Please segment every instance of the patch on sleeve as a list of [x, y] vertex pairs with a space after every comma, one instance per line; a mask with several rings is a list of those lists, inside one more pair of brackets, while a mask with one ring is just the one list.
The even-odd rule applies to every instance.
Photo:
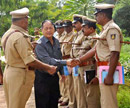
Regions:
[[113, 41], [116, 37], [116, 34], [111, 34], [111, 38]]

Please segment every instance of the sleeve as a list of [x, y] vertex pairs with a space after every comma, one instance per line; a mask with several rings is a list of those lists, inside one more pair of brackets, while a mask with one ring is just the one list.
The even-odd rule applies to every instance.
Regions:
[[64, 60], [57, 59], [50, 57], [45, 47], [44, 47], [39, 44], [38, 44], [35, 49], [36, 56], [37, 56], [39, 60], [45, 63], [52, 65], [58, 66], [62, 66], [66, 65], [66, 61]]
[[18, 53], [24, 62], [26, 66], [27, 64], [32, 62], [35, 61], [36, 58], [35, 58], [32, 48], [29, 43], [26, 39], [26, 38], [22, 36], [18, 39], [17, 40], [15, 44], [15, 47]]
[[121, 39], [119, 31], [116, 29], [111, 29], [108, 31], [107, 38], [106, 36], [107, 41], [110, 51], [116, 51], [120, 52], [121, 48], [121, 44], [120, 41]]

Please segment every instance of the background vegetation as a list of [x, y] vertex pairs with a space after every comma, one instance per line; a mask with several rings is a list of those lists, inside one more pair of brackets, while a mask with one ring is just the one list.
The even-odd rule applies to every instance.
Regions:
[[[45, 19], [49, 19], [53, 21], [54, 23], [56, 20], [63, 19], [68, 19], [72, 20], [73, 13], [74, 14], [78, 14], [85, 15], [91, 18], [94, 18], [94, 14], [93, 16], [94, 10], [95, 10], [93, 6], [97, 3], [102, 3], [102, 2], [115, 4], [115, 6], [116, 6], [114, 10], [113, 17], [115, 21], [121, 28], [123, 32], [124, 40], [125, 41], [130, 41], [130, 0], [0, 0], [0, 36], [1, 38], [5, 31], [7, 31], [11, 24], [11, 17], [9, 13], [9, 12], [19, 8], [28, 7], [30, 11], [29, 16], [31, 17], [29, 20], [29, 33], [32, 35], [34, 35], [34, 28], [37, 27], [41, 28], [41, 22], [45, 20]], [[120, 62], [121, 62], [125, 69], [126, 80], [125, 83], [127, 84], [120, 86], [120, 88], [118, 94], [119, 108], [130, 108], [130, 104], [129, 106], [130, 100], [130, 45], [124, 44], [126, 45], [123, 45], [121, 54], [120, 58]]]

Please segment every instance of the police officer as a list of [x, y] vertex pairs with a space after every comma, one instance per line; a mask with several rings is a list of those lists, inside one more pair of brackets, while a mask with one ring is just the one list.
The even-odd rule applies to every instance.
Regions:
[[39, 34], [40, 29], [37, 27], [34, 28], [35, 41], [37, 41], [40, 37], [40, 32]]
[[[62, 44], [61, 50], [63, 58], [62, 56], [62, 58], [68, 60], [66, 59], [70, 59], [70, 53], [72, 45], [71, 43], [72, 43], [74, 36], [73, 28], [72, 25], [72, 21], [68, 20], [64, 20], [64, 22], [63, 26], [65, 30], [66, 33], [65, 38]], [[64, 94], [63, 99], [64, 97], [62, 104], [61, 102], [60, 106], [64, 106], [68, 104], [69, 99], [69, 95], [70, 95], [72, 94], [68, 94], [68, 88], [69, 90], [68, 86], [72, 86], [70, 84], [71, 82], [68, 83], [69, 80], [68, 79], [69, 76], [66, 76], [64, 86]]]
[[4, 50], [5, 56], [6, 64], [4, 72], [4, 80], [3, 78], [4, 86], [4, 90], [6, 98], [7, 106], [7, 108], [25, 108], [25, 105], [30, 95], [31, 91], [34, 81], [34, 71], [33, 69], [35, 68], [48, 71], [50, 74], [54, 74], [56, 70], [56, 67], [45, 64], [36, 59], [33, 53], [33, 48], [30, 42], [29, 37], [27, 30], [28, 26], [28, 19], [29, 9], [27, 8], [23, 8], [10, 12], [10, 13], [12, 16], [12, 24], [9, 30], [3, 35], [2, 40], [2, 46]]
[[94, 81], [93, 79], [93, 83], [96, 82], [99, 75], [99, 68], [97, 67], [101, 66], [108, 65], [109, 67], [108, 73], [105, 79], [104, 80], [104, 84], [99, 84], [99, 86], [101, 94], [101, 108], [118, 108], [117, 101], [117, 93], [119, 85], [117, 84], [113, 84], [113, 75], [115, 71], [117, 65], [120, 65], [119, 60], [120, 53], [121, 49], [121, 45], [120, 41], [124, 40], [120, 29], [118, 25], [114, 23], [114, 22], [112, 19], [112, 14], [114, 6], [113, 4], [98, 4], [96, 5], [95, 6], [96, 10], [95, 14], [97, 23], [101, 25], [102, 25], [103, 29], [101, 33], [100, 34], [100, 38], [106, 39], [106, 41], [102, 40], [98, 40], [96, 45], [95, 48], [94, 48], [88, 52], [83, 56], [79, 58], [79, 61], [82, 62], [85, 60], [90, 58], [94, 56], [94, 55], [96, 56], [97, 68], [97, 79], [96, 77]]
[[63, 24], [64, 22], [61, 20], [59, 20], [55, 22], [55, 24], [56, 30], [58, 34], [57, 33], [56, 38], [60, 41], [58, 42], [62, 42], [64, 40], [65, 36], [65, 34]]
[[[74, 74], [71, 75], [73, 76], [69, 76], [69, 79], [73, 85], [72, 85], [70, 89], [69, 90], [71, 91], [69, 91], [71, 95], [71, 100], [68, 102], [71, 104], [67, 105], [71, 108], [71, 107], [74, 108], [83, 108], [81, 107], [85, 106], [87, 105], [83, 103], [85, 103], [85, 95], [79, 96], [79, 91], [83, 92], [83, 90], [82, 86], [78, 85], [79, 76], [78, 78], [78, 76], [74, 76]], [[81, 45], [84, 40], [84, 35], [82, 31], [82, 15], [74, 14], [73, 17], [73, 26], [76, 32], [72, 45], [72, 48], [70, 54], [71, 58], [75, 58], [80, 56], [79, 55], [78, 52], [80, 51], [76, 49], [82, 46]]]
[[[65, 36], [65, 34], [63, 24], [64, 23], [63, 20], [59, 20], [55, 22], [55, 25], [56, 31], [57, 32], [53, 33], [57, 35], [55, 37], [61, 42], [64, 40]], [[65, 97], [67, 96], [63, 96], [65, 95], [65, 91], [64, 84], [65, 86], [64, 82], [65, 84], [63, 75], [61, 76], [58, 72], [59, 80], [60, 94], [61, 96], [58, 102], [58, 103], [62, 103], [64, 99], [64, 97]], [[59, 45], [62, 46], [62, 43]]]
[[[90, 59], [85, 61], [80, 64], [79, 63], [80, 69], [79, 68], [80, 72], [80, 77], [81, 83], [78, 84], [83, 85], [85, 93], [86, 99], [87, 104], [88, 108], [100, 108], [100, 94], [98, 82], [97, 84], [91, 84], [91, 81], [94, 77], [96, 73], [96, 68], [95, 61], [94, 57]], [[96, 40], [91, 40], [88, 38], [98, 37], [96, 33], [96, 20], [88, 18], [89, 17], [84, 16], [82, 17], [83, 21], [82, 28], [85, 38], [85, 39], [82, 44], [80, 48], [81, 48], [79, 52], [80, 57], [81, 56], [83, 55], [95, 46], [96, 42]]]

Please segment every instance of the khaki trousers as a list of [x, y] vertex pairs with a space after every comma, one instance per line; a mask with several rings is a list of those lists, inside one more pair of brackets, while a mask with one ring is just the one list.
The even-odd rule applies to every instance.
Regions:
[[[119, 86], [118, 84], [114, 84], [110, 86], [103, 84], [99, 84], [100, 91], [101, 95], [101, 108], [118, 108], [117, 97], [117, 93]], [[98, 69], [97, 74], [98, 78], [99, 76], [99, 68], [96, 69]]]
[[83, 66], [85, 67], [80, 67], [79, 69], [82, 83], [84, 91], [84, 95], [86, 96], [85, 99], [86, 97], [85, 101], [86, 99], [86, 104], [87, 104], [86, 108], [101, 108], [100, 103], [100, 94], [99, 85], [90, 85], [85, 83], [84, 74], [85, 70], [89, 70], [94, 67], [88, 66]]
[[92, 85], [86, 84], [86, 97], [88, 108], [101, 108], [100, 101], [100, 94], [99, 85]]
[[59, 78], [59, 82], [60, 92], [61, 96], [60, 101], [67, 102], [68, 102], [69, 99], [68, 94], [68, 77], [67, 79], [68, 76], [65, 77], [65, 81], [62, 81], [62, 78], [60, 74], [58, 74]]
[[34, 81], [35, 76], [34, 71], [28, 71], [25, 69], [17, 68], [8, 66], [8, 67], [6, 66], [4, 73], [4, 90], [7, 104], [7, 108], [25, 108], [25, 105], [31, 93], [32, 88]]
[[69, 76], [66, 76], [64, 81], [62, 81], [61, 75], [60, 77], [59, 84], [60, 88], [60, 92], [61, 96], [60, 101], [67, 102], [68, 102], [69, 99], [68, 94], [68, 78], [67, 77]]
[[84, 89], [84, 84], [82, 80], [82, 76], [83, 77], [81, 70], [79, 76], [74, 76], [74, 90], [76, 98], [77, 108], [87, 108], [87, 104], [85, 94], [86, 96]]
[[[76, 105], [76, 99], [74, 91], [74, 87], [73, 76], [71, 73], [68, 77], [67, 75], [68, 81], [68, 89], [69, 87], [68, 91], [69, 101], [69, 105], [68, 103], [69, 108], [77, 108]], [[72, 73], [72, 68], [68, 67], [69, 72]]]
[[119, 85], [115, 84], [111, 86], [103, 85], [105, 84], [100, 84], [101, 99], [101, 108], [118, 108], [117, 97], [117, 93]]

